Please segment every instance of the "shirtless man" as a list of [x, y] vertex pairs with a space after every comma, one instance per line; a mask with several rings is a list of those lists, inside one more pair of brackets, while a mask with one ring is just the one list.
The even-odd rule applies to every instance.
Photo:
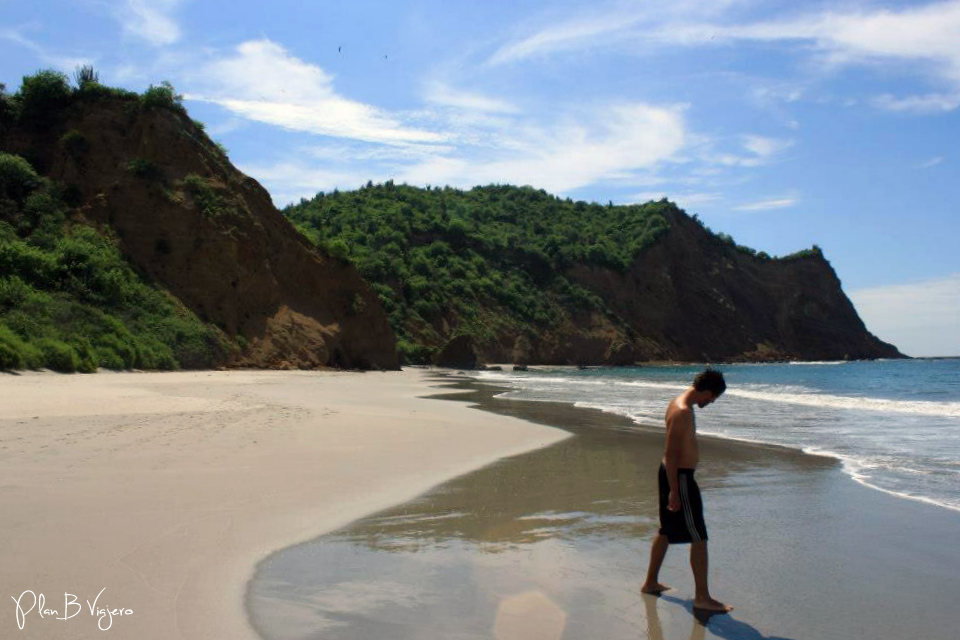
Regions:
[[670, 402], [666, 412], [666, 443], [665, 454], [659, 470], [660, 530], [653, 543], [647, 578], [640, 591], [657, 595], [671, 588], [658, 581], [659, 572], [670, 544], [691, 544], [690, 560], [695, 582], [694, 608], [712, 612], [728, 612], [734, 608], [711, 598], [708, 587], [707, 533], [704, 521], [701, 495], [693, 476], [699, 458], [694, 407], [704, 408], [713, 402], [725, 391], [726, 385], [721, 373], [710, 368], [695, 377], [693, 386]]

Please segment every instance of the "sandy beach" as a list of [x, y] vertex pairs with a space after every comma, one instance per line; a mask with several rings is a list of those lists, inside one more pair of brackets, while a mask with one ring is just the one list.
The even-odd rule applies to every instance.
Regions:
[[569, 436], [563, 431], [420, 396], [436, 393], [425, 370], [413, 369], [395, 373], [229, 372], [133, 373], [64, 376], [50, 373], [5, 374], [0, 381], [0, 572], [6, 604], [0, 608], [0, 636], [21, 638], [256, 639], [244, 608], [245, 589], [257, 563], [274, 551], [331, 531], [363, 516], [412, 499], [440, 483], [508, 456], [550, 445]]

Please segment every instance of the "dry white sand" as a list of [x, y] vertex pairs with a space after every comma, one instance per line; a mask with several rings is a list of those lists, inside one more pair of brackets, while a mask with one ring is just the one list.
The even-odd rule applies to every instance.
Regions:
[[[382, 508], [411, 499], [433, 486], [495, 460], [564, 439], [566, 432], [471, 409], [465, 404], [419, 398], [437, 392], [426, 370], [414, 369], [397, 373], [220, 372], [99, 374], [88, 376], [39, 373], [0, 376], [0, 586], [0, 637], [242, 640], [256, 637], [243, 610], [244, 588], [257, 562], [273, 551], [315, 537]], [[107, 608], [133, 611], [126, 615], [110, 619], [96, 611]], [[42, 614], [28, 590], [44, 596], [43, 609], [57, 612]], [[16, 599], [26, 614], [18, 623]], [[79, 605], [64, 606], [70, 593]]]

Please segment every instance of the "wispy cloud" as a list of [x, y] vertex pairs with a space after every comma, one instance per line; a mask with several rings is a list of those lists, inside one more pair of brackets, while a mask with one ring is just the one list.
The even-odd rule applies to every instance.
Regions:
[[[915, 96], [880, 96], [874, 102], [878, 107], [902, 112], [927, 113], [956, 109], [960, 102], [960, 0], [949, 0], [897, 10], [879, 8], [815, 11], [778, 19], [736, 23], [723, 13], [731, 3], [718, 3], [709, 14], [702, 3], [692, 2], [668, 12], [653, 13], [641, 6], [632, 6], [611, 15], [599, 9], [594, 15], [543, 26], [534, 33], [502, 47], [491, 56], [488, 63], [495, 64], [532, 57], [604, 46], [636, 50], [638, 42], [644, 42], [647, 48], [674, 46], [716, 46], [736, 41], [750, 41], [796, 43], [800, 54], [814, 57], [830, 67], [882, 63], [886, 61], [918, 64], [924, 77], [937, 76], [951, 88], [949, 92]], [[775, 97], [788, 100], [800, 97], [795, 92], [789, 92]], [[770, 95], [758, 95], [758, 99], [771, 99]]]
[[428, 102], [436, 105], [473, 111], [497, 113], [516, 113], [519, 108], [505, 100], [484, 95], [480, 93], [456, 89], [443, 82], [433, 81], [428, 85], [425, 97]]
[[615, 177], [621, 172], [652, 167], [672, 159], [683, 147], [686, 141], [686, 131], [682, 109], [638, 103], [624, 103], [600, 107], [565, 117], [548, 127], [527, 121], [513, 123], [509, 132], [516, 142], [510, 150], [494, 150], [488, 156], [468, 161], [452, 156], [440, 157], [406, 169], [401, 176], [413, 183], [454, 184], [464, 186], [497, 182], [531, 185], [559, 193], [563, 193]]
[[533, 34], [499, 48], [488, 60], [488, 64], [495, 65], [518, 61], [528, 57], [545, 55], [559, 51], [589, 47], [601, 42], [607, 45], [611, 45], [611, 39], [618, 34], [623, 35], [625, 31], [642, 20], [644, 16], [631, 16], [620, 13], [578, 18], [545, 27]]
[[182, 0], [124, 0], [116, 10], [116, 17], [120, 22], [125, 35], [143, 40], [155, 46], [162, 46], [174, 44], [181, 38], [181, 29], [172, 15]]
[[244, 118], [294, 130], [333, 137], [391, 144], [436, 143], [444, 141], [445, 135], [404, 124], [403, 116], [339, 95], [334, 87], [334, 78], [320, 67], [298, 59], [280, 45], [268, 40], [242, 42], [233, 55], [216, 59], [191, 78], [198, 91], [185, 94], [187, 99], [217, 104]]
[[887, 94], [879, 96], [873, 100], [873, 104], [879, 108], [893, 112], [913, 114], [932, 114], [952, 111], [960, 105], [960, 91], [951, 94], [937, 93], [900, 98]]
[[960, 324], [960, 273], [912, 284], [883, 286], [851, 291], [849, 296], [868, 328], [882, 339], [891, 342], [909, 355], [922, 356], [960, 355], [960, 332], [956, 331]]
[[936, 156], [916, 165], [916, 169], [926, 169], [931, 168], [940, 164], [945, 160], [944, 156]]
[[496, 50], [487, 61], [488, 66], [521, 61], [526, 58], [546, 56], [557, 53], [582, 50], [597, 47], [636, 46], [636, 42], [647, 42], [658, 35], [648, 30], [651, 25], [662, 24], [693, 19], [701, 20], [723, 13], [732, 6], [746, 4], [750, 0], [674, 0], [673, 2], [654, 5], [638, 2], [619, 2], [596, 5], [591, 13], [582, 13], [544, 25], [539, 24]]
[[746, 135], [744, 141], [744, 145], [745, 149], [761, 159], [768, 159], [791, 147], [794, 141], [790, 139], [782, 139], [766, 137], [755, 135]]
[[812, 13], [793, 18], [741, 25], [723, 26], [702, 25], [686, 27], [693, 31], [710, 31], [714, 40], [748, 40], [811, 43], [813, 53], [829, 66], [869, 65], [887, 62], [916, 63], [924, 76], [933, 74], [953, 88], [949, 93], [897, 98], [889, 95], [880, 96], [874, 101], [875, 105], [889, 110], [918, 113], [926, 113], [956, 109], [960, 104], [960, 30], [960, 0], [949, 0], [901, 10], [873, 9]]
[[785, 197], [766, 199], [736, 206], [732, 208], [738, 211], [750, 211], [748, 212], [775, 210], [792, 207], [799, 202], [799, 198], [792, 196]]
[[68, 72], [73, 71], [76, 67], [91, 64], [92, 60], [86, 57], [60, 55], [52, 52], [32, 39], [27, 37], [17, 29], [7, 28], [0, 28], [0, 38], [20, 45], [32, 51], [43, 64]]
[[706, 163], [730, 167], [757, 167], [766, 165], [779, 159], [783, 152], [793, 146], [794, 140], [751, 135], [745, 135], [740, 138], [739, 148], [736, 152], [720, 151], [715, 150], [715, 143], [709, 140], [705, 142], [701, 156]]
[[792, 103], [801, 99], [805, 93], [803, 87], [782, 83], [777, 84], [766, 84], [753, 87], [750, 92], [750, 96], [755, 103], [764, 106], [780, 103]]

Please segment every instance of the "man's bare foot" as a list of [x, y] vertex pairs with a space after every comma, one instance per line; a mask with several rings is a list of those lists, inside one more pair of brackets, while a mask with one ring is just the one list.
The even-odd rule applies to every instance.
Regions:
[[645, 584], [641, 587], [640, 592], [655, 595], [659, 595], [664, 592], [673, 589], [669, 586], [658, 582], [651, 584]]
[[734, 607], [724, 604], [712, 598], [706, 599], [695, 599], [693, 605], [694, 609], [718, 613], [725, 613], [733, 610]]

